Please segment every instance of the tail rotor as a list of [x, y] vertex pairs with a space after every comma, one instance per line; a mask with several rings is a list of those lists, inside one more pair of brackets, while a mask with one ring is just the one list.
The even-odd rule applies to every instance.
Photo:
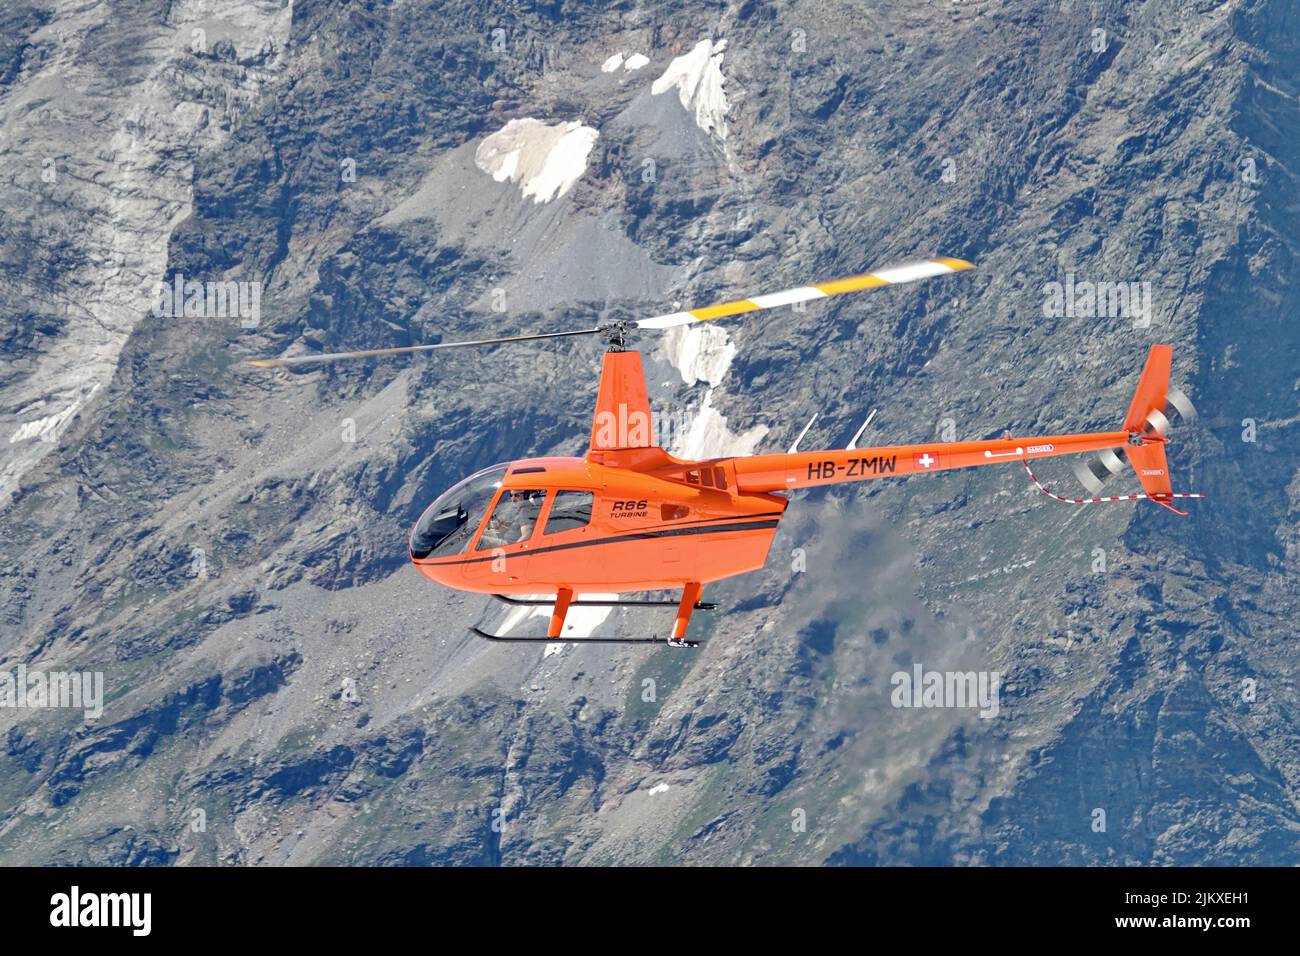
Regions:
[[[1142, 434], [1146, 437], [1156, 436], [1162, 438], [1167, 437], [1172, 425], [1189, 424], [1196, 419], [1198, 413], [1193, 403], [1181, 389], [1174, 387], [1168, 390], [1164, 408], [1152, 407], [1143, 418]], [[1112, 478], [1126, 470], [1127, 465], [1114, 451], [1107, 449], [1073, 466], [1073, 471], [1081, 486], [1092, 496], [1100, 495], [1106, 484]]]
[[1166, 452], [1167, 437], [1171, 427], [1171, 417], [1179, 424], [1192, 422], [1197, 416], [1195, 406], [1183, 391], [1168, 385], [1172, 356], [1172, 346], [1156, 345], [1151, 348], [1140, 380], [1124, 420], [1123, 430], [1128, 442], [1123, 446], [1124, 456], [1142, 485], [1144, 494], [1101, 496], [1105, 484], [1125, 469], [1126, 462], [1112, 449], [1106, 449], [1073, 467], [1079, 482], [1091, 497], [1084, 499], [1071, 499], [1054, 494], [1035, 477], [1027, 462], [1023, 463], [1028, 474], [1040, 491], [1059, 501], [1072, 504], [1082, 504], [1147, 499], [1181, 515], [1187, 514], [1170, 503], [1175, 499], [1205, 497], [1198, 493], [1173, 493]]

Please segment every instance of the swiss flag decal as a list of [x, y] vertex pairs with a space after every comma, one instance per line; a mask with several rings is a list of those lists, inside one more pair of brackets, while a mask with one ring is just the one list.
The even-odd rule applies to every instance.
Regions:
[[913, 456], [914, 470], [926, 471], [938, 469], [940, 465], [939, 456], [927, 452], [925, 453]]

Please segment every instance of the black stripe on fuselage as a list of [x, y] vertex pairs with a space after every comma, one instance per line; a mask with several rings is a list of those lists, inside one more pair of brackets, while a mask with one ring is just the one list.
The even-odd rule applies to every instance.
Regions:
[[[547, 546], [513, 553], [514, 556], [530, 556], [558, 551], [631, 541], [689, 535], [776, 528], [780, 520], [742, 522], [720, 525], [705, 525], [693, 527], [681, 527], [611, 536], [590, 541], [581, 541]], [[455, 567], [495, 560], [498, 556], [490, 553], [457, 561], [433, 562], [415, 562], [429, 567]]]
[[646, 531], [653, 531], [661, 529], [676, 529], [688, 526], [703, 525], [713, 522], [735, 522], [741, 520], [761, 518], [779, 518], [783, 516], [783, 511], [775, 511], [771, 512], [741, 515], [734, 515], [701, 519], [696, 519], [689, 521], [676, 521], [650, 526]]
[[[688, 521], [676, 521], [651, 526], [644, 531], [626, 536], [630, 538], [661, 529], [676, 529], [691, 526], [708, 524], [712, 522], [734, 522], [741, 519], [774, 518], [778, 519], [783, 516], [784, 511], [775, 511], [743, 515], [719, 516]], [[437, 566], [444, 564], [450, 566], [468, 563], [467, 561], [446, 559], [431, 560], [425, 559], [420, 559], [419, 563], [431, 566]], [[582, 543], [596, 544], [605, 543], [614, 538], [623, 536], [612, 536]], [[515, 547], [518, 542], [507, 547]], [[544, 532], [543, 537], [547, 536]]]

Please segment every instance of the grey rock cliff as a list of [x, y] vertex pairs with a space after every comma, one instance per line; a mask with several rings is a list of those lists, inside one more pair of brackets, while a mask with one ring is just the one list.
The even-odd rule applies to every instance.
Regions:
[[[13, 497], [0, 513], [0, 665], [103, 672], [105, 714], [0, 708], [0, 859], [14, 863], [1097, 863], [1298, 864], [1300, 756], [1296, 719], [1296, 315], [1297, 19], [1283, 0], [1118, 3], [483, 4], [398, 2], [308, 2], [114, 7], [31, 2], [7, 8], [0, 33], [0, 472]], [[1175, 373], [1203, 414], [1172, 437], [1175, 487], [1208, 493], [1185, 520], [1143, 503], [1074, 509], [1043, 498], [1013, 466], [800, 495], [763, 571], [710, 589], [726, 611], [699, 620], [701, 651], [491, 647], [465, 632], [498, 606], [428, 584], [405, 562], [406, 531], [432, 496], [483, 464], [584, 449], [597, 382], [598, 346], [567, 342], [277, 374], [247, 367], [246, 357], [558, 328], [793, 286], [933, 253], [974, 259], [977, 272], [726, 326], [737, 355], [718, 387], [685, 383], [655, 341], [642, 342], [661, 416], [689, 422], [707, 400], [734, 433], [767, 425], [760, 451], [783, 450], [814, 410], [823, 413], [803, 447], [843, 445], [872, 406], [880, 410], [862, 444], [1114, 427], [1152, 343], [1175, 345]], [[583, 122], [600, 132], [583, 175], [563, 197], [537, 204], [475, 167], [476, 144], [517, 117]], [[891, 675], [916, 664], [1002, 673], [1000, 714], [892, 707]], [[726, 142], [650, 84], [703, 38], [725, 39]], [[262, 283], [261, 320], [157, 317], [149, 309], [153, 283], [176, 274]], [[1042, 287], [1065, 279], [1150, 283], [1150, 327], [1123, 315], [1048, 316]], [[641, 71], [599, 69], [620, 49], [650, 57]], [[665, 622], [612, 615], [601, 627], [636, 634]], [[207, 25], [206, 51], [191, 52], [192, 29]]]

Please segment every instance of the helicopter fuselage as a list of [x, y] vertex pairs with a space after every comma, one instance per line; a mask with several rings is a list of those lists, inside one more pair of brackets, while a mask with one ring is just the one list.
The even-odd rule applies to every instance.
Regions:
[[652, 470], [634, 470], [590, 458], [542, 458], [519, 460], [506, 466], [479, 515], [444, 495], [426, 511], [426, 518], [465, 511], [464, 522], [478, 521], [477, 528], [463, 534], [456, 554], [421, 553], [419, 524], [412, 534], [411, 558], [421, 573], [433, 581], [460, 590], [500, 594], [554, 593], [563, 587], [578, 592], [619, 592], [683, 588], [689, 582], [706, 583], [762, 568], [788, 499], [772, 493], [739, 493], [733, 461], [681, 462], [656, 449], [638, 449], [642, 469], [648, 454], [663, 458]]
[[[968, 261], [943, 257], [832, 281], [629, 322], [619, 321], [591, 328], [250, 361], [262, 368], [601, 334], [607, 342], [587, 453], [583, 458], [531, 458], [482, 469], [444, 492], [423, 512], [409, 539], [410, 559], [425, 577], [457, 590], [497, 594], [510, 605], [553, 604], [546, 637], [496, 635], [471, 627], [478, 636], [501, 641], [551, 640], [565, 636], [565, 617], [571, 605], [656, 606], [670, 601], [583, 599], [582, 595], [682, 588], [669, 643], [683, 647], [692, 610], [715, 607], [700, 600], [702, 585], [763, 567], [788, 501], [783, 494], [796, 489], [1017, 462], [1045, 495], [1073, 505], [1145, 499], [1183, 516], [1173, 500], [1204, 496], [1173, 491], [1165, 451], [1169, 404], [1185, 419], [1195, 412], [1186, 396], [1169, 388], [1172, 347], [1153, 345], [1121, 427], [1113, 431], [857, 448], [870, 416], [844, 448], [797, 451], [811, 421], [787, 452], [691, 461], [679, 460], [654, 444], [651, 411], [640, 354], [624, 348], [632, 329], [670, 329], [974, 268]], [[1032, 475], [1031, 459], [1094, 452], [1075, 472], [1094, 497], [1072, 500], [1052, 493]], [[1124, 470], [1122, 451], [1143, 487], [1143, 494], [1098, 497], [1103, 481]], [[655, 642], [659, 639], [577, 636], [572, 640], [594, 642]]]

